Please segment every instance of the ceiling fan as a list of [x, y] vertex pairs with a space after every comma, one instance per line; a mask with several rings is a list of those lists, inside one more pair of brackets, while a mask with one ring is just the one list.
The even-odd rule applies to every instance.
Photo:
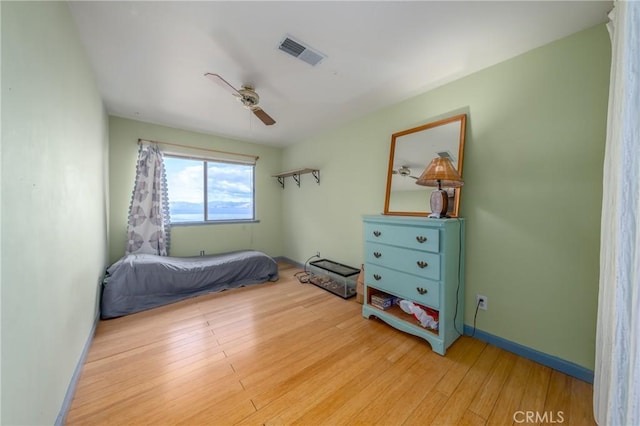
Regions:
[[398, 174], [403, 177], [410, 177], [414, 179], [418, 179], [418, 177], [411, 175], [411, 169], [405, 165], [403, 165], [397, 170], [392, 170], [393, 175], [394, 174]]
[[221, 86], [233, 94], [246, 108], [250, 110], [267, 126], [275, 124], [275, 120], [266, 113], [263, 109], [258, 106], [259, 98], [252, 85], [246, 84], [242, 85], [240, 89], [235, 88], [218, 74], [210, 73], [206, 73], [205, 76], [212, 81]]

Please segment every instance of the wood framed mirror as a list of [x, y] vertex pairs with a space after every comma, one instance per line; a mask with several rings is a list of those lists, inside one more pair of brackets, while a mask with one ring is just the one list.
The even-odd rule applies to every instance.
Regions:
[[[392, 134], [388, 171], [384, 215], [426, 216], [430, 215], [429, 199], [432, 188], [416, 185], [416, 181], [434, 157], [448, 157], [458, 172], [462, 176], [465, 137], [466, 129], [466, 114], [459, 114], [417, 127]], [[461, 194], [461, 188], [446, 188], [449, 193], [448, 216], [453, 217], [458, 217]]]

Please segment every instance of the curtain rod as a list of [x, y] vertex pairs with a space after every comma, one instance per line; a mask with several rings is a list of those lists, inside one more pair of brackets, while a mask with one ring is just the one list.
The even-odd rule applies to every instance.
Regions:
[[150, 140], [146, 139], [138, 139], [138, 144], [144, 141], [152, 143], [164, 145], [184, 148], [204, 151], [218, 153], [240, 156], [251, 158], [255, 161], [259, 160], [259, 156], [233, 152], [197, 147], [187, 145], [172, 143], [157, 141]]

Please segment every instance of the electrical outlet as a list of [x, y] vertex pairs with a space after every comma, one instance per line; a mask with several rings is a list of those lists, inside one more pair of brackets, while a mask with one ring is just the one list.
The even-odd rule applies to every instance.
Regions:
[[321, 256], [319, 251], [317, 251], [316, 256], [316, 257], [320, 258]]
[[477, 305], [479, 309], [483, 310], [487, 310], [488, 306], [488, 298], [485, 296], [478, 294], [477, 293], [476, 300], [476, 307]]

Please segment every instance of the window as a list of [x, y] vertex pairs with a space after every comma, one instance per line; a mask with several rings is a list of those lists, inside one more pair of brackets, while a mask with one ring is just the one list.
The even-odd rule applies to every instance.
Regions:
[[167, 181], [171, 220], [171, 224], [191, 223], [240, 221], [255, 220], [254, 164], [247, 164], [188, 158], [169, 155], [165, 155], [164, 159]]

